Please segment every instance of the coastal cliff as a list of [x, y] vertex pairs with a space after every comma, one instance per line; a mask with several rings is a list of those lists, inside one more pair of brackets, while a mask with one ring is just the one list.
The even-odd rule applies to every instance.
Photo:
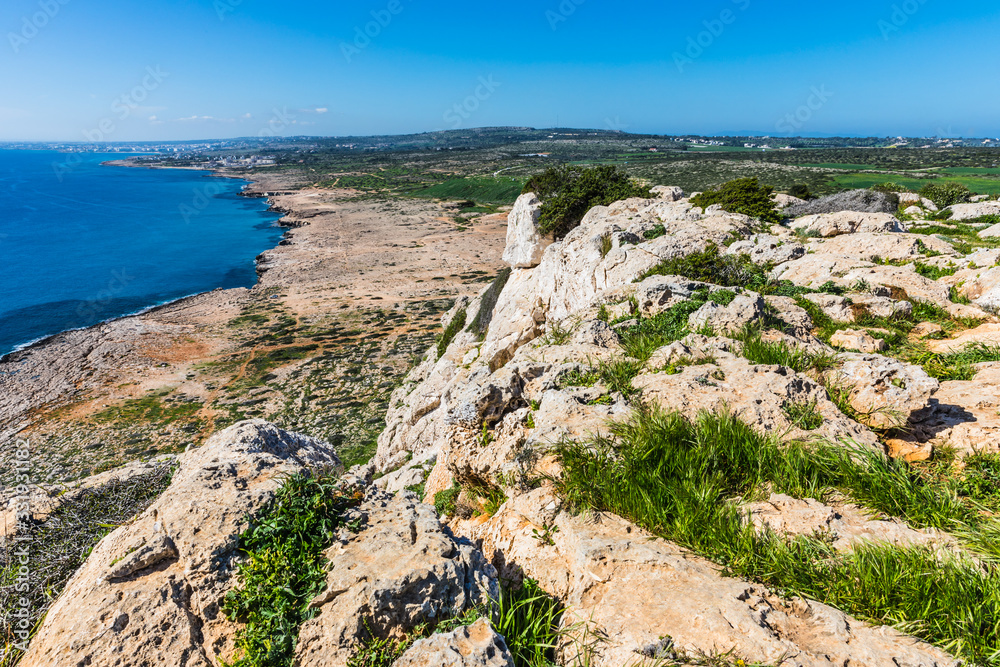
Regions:
[[[564, 238], [549, 244], [537, 231], [541, 201], [524, 194], [508, 216], [505, 268], [490, 285], [460, 296], [439, 321], [444, 331], [387, 399], [387, 415], [374, 458], [347, 471], [332, 445], [255, 420], [239, 422], [178, 457], [171, 485], [132, 521], [101, 540], [46, 617], [21, 665], [212, 665], [247, 659], [254, 613], [246, 602], [256, 531], [281, 509], [280, 481], [291, 475], [330, 483], [317, 498], [338, 506], [314, 563], [321, 573], [284, 654], [294, 665], [697, 665], [983, 665], [1000, 640], [985, 622], [997, 605], [987, 498], [947, 477], [970, 481], [1000, 441], [1000, 362], [979, 360], [973, 352], [1000, 343], [993, 305], [997, 256], [921, 233], [889, 213], [859, 209], [804, 215], [779, 225], [693, 203], [680, 189], [663, 187], [654, 199], [632, 199], [594, 208]], [[559, 608], [543, 662], [528, 660], [518, 637], [504, 630], [504, 597], [520, 586]]]

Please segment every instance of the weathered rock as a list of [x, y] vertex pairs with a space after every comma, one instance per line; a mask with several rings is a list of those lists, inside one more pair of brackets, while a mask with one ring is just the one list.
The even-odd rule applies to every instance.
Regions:
[[[890, 629], [870, 627], [824, 605], [799, 599], [788, 600], [763, 587], [720, 575], [717, 567], [615, 516], [598, 512], [578, 517], [559, 511], [560, 503], [544, 488], [517, 497], [486, 523], [469, 521], [458, 528], [481, 542], [485, 551], [500, 565], [502, 577], [528, 576], [538, 580], [543, 588], [566, 602], [569, 612], [564, 622], [579, 639], [585, 629], [603, 641], [583, 643], [593, 648], [586, 658], [592, 667], [617, 667], [634, 664], [649, 647], [662, 646], [664, 637], [671, 637], [675, 649], [691, 653], [718, 654], [734, 649], [747, 662], [775, 664], [794, 655], [794, 663], [802, 667], [826, 667], [850, 663], [854, 667], [879, 667], [890, 665], [958, 666], [956, 661], [943, 652]], [[567, 665], [582, 657], [571, 641], [562, 656]], [[536, 538], [543, 532], [552, 536], [548, 542]]]
[[728, 306], [722, 306], [713, 302], [707, 302], [689, 317], [689, 327], [693, 330], [698, 331], [707, 328], [720, 333], [729, 333], [738, 331], [746, 326], [762, 319], [765, 314], [766, 303], [760, 295], [753, 292], [745, 292], [736, 296]]
[[726, 254], [733, 255], [748, 255], [753, 262], [759, 264], [779, 264], [800, 258], [806, 254], [806, 248], [801, 243], [787, 242], [776, 236], [769, 234], [756, 234], [745, 240], [735, 242], [726, 250]]
[[897, 211], [899, 204], [899, 198], [893, 194], [883, 193], [859, 189], [820, 198], [786, 209], [785, 213], [791, 217], [800, 217], [810, 215], [836, 213], [846, 211], [869, 213], [883, 213], [892, 214]]
[[879, 296], [871, 294], [851, 294], [850, 298], [853, 304], [864, 308], [867, 312], [876, 317], [888, 318], [897, 317], [907, 317], [913, 314], [913, 304], [908, 301], [899, 301], [886, 297]]
[[929, 377], [922, 368], [875, 354], [848, 353], [841, 356], [842, 366], [832, 374], [833, 384], [847, 391], [850, 404], [864, 422], [873, 428], [883, 429], [905, 425], [913, 412], [925, 408], [931, 396], [939, 387], [938, 381]]
[[771, 196], [779, 210], [782, 210], [792, 206], [797, 206], [806, 204], [806, 200], [782, 193], [777, 193]]
[[884, 351], [888, 349], [888, 345], [884, 340], [876, 339], [864, 330], [858, 330], [849, 329], [837, 331], [830, 339], [830, 344], [835, 347], [847, 350], [865, 353], [874, 353]]
[[922, 322], [917, 324], [911, 332], [912, 336], [918, 339], [922, 339], [941, 335], [945, 333], [944, 328], [939, 324], [931, 322]]
[[947, 446], [953, 447], [963, 456], [977, 452], [1000, 453], [1000, 363], [987, 363], [979, 365], [979, 371], [971, 381], [955, 381], [943, 382], [931, 401], [928, 408], [913, 416], [914, 427], [909, 436], [910, 444], [914, 449]]
[[931, 200], [916, 193], [897, 193], [901, 205], [914, 204], [919, 207], [928, 211], [937, 212], [939, 209]]
[[[727, 339], [691, 335], [654, 356], [654, 359], [667, 357], [671, 363], [683, 358], [702, 359], [709, 357], [713, 362], [683, 367], [678, 374], [655, 373], [656, 366], [650, 365], [651, 371], [640, 374], [633, 382], [633, 386], [642, 391], [643, 400], [669, 410], [677, 410], [694, 419], [699, 412], [727, 410], [761, 432], [792, 438], [824, 437], [832, 441], [850, 440], [874, 446], [878, 441], [872, 432], [845, 416], [829, 399], [824, 388], [809, 378], [784, 367], [755, 365], [736, 355], [740, 345]], [[790, 404], [808, 404], [815, 403], [817, 413], [824, 419], [819, 429], [809, 431], [799, 428], [789, 420], [784, 408]]]
[[795, 284], [815, 289], [828, 282], [847, 288], [858, 288], [865, 283], [870, 287], [886, 287], [896, 301], [906, 297], [939, 305], [946, 308], [953, 304], [950, 300], [950, 289], [946, 284], [928, 279], [918, 274], [909, 266], [883, 266], [836, 255], [811, 254], [775, 268], [774, 273], [775, 278], [789, 280]]
[[22, 663], [25, 667], [79, 665], [163, 664], [209, 667], [232, 657], [232, 641], [236, 627], [219, 612], [223, 596], [232, 588], [238, 536], [253, 513], [271, 499], [283, 476], [306, 469], [341, 465], [331, 446], [311, 438], [287, 432], [257, 420], [239, 423], [213, 436], [203, 447], [184, 454], [169, 489], [134, 522], [116, 530], [98, 544], [51, 609]]
[[508, 216], [507, 243], [502, 259], [514, 268], [530, 268], [536, 266], [540, 263], [544, 249], [544, 245], [538, 229], [538, 223], [541, 212], [541, 202], [534, 193], [525, 193], [518, 198]]
[[372, 489], [356, 513], [364, 527], [357, 533], [345, 532], [340, 541], [324, 553], [329, 562], [326, 589], [310, 604], [320, 612], [301, 627], [294, 663], [300, 667], [344, 667], [366, 630], [380, 636], [399, 636], [422, 623], [454, 617], [478, 605], [485, 605], [499, 594], [496, 572], [473, 545], [455, 538], [442, 525], [433, 507], [419, 503], [413, 494], [391, 495]]
[[797, 338], [802, 339], [810, 336], [814, 325], [807, 311], [798, 305], [792, 297], [766, 296], [764, 301], [777, 312], [778, 316], [787, 326], [786, 330]]
[[661, 276], [657, 275], [645, 279], [635, 287], [634, 295], [640, 311], [647, 316], [652, 316], [669, 309], [679, 303], [690, 299], [696, 291], [703, 290], [716, 291], [722, 289], [718, 286], [693, 280], [679, 276]]
[[950, 339], [932, 341], [928, 341], [928, 347], [932, 352], [944, 354], [958, 351], [968, 346], [980, 344], [991, 347], [1000, 348], [1000, 324], [988, 323], [973, 329], [967, 330]]
[[496, 633], [486, 619], [481, 619], [472, 625], [461, 627], [451, 632], [434, 635], [416, 642], [394, 663], [392, 667], [514, 667], [513, 659], [509, 652], [503, 637]]
[[903, 233], [854, 233], [823, 240], [814, 240], [809, 243], [809, 249], [819, 254], [835, 254], [863, 260], [870, 260], [877, 257], [885, 261], [926, 261], [929, 253], [954, 257], [956, 254], [950, 243], [933, 236]]
[[995, 312], [1000, 312], [1000, 267], [996, 267], [983, 271], [978, 271], [971, 280], [964, 276], [960, 277], [966, 281], [959, 289], [961, 293], [982, 308]]
[[846, 298], [840, 296], [822, 293], [804, 294], [804, 298], [819, 307], [822, 312], [836, 322], [855, 322], [855, 314]]
[[849, 211], [843, 211], [836, 213], [810, 215], [793, 220], [789, 225], [794, 229], [798, 230], [807, 235], [813, 235], [823, 237], [833, 237], [845, 234], [868, 233], [903, 232], [904, 230], [900, 222], [894, 215], [887, 213], [865, 213]]
[[950, 220], [955, 221], [961, 221], [974, 219], [988, 215], [1000, 215], [1000, 202], [996, 201], [985, 201], [978, 203], [970, 203], [956, 204], [948, 208], [952, 213]]
[[749, 504], [747, 508], [753, 523], [760, 528], [767, 526], [778, 533], [813, 536], [819, 534], [828, 536], [836, 550], [846, 551], [861, 543], [875, 542], [900, 546], [927, 546], [954, 545], [954, 540], [933, 529], [916, 530], [899, 521], [872, 520], [860, 509], [851, 505], [835, 507], [820, 502], [814, 499], [796, 499], [783, 494], [772, 494], [767, 501]]
[[675, 186], [661, 186], [655, 186], [650, 190], [657, 198], [672, 202], [678, 201], [684, 198], [684, 193], [681, 187]]

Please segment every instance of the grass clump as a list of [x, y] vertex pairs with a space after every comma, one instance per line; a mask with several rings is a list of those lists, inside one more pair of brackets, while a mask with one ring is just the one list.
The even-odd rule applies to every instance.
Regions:
[[797, 427], [803, 430], [811, 431], [819, 428], [823, 425], [824, 420], [817, 408], [817, 401], [795, 403], [797, 402], [789, 402], [784, 405], [782, 409], [788, 420]]
[[778, 212], [773, 197], [774, 189], [769, 186], [762, 186], [756, 178], [742, 178], [725, 183], [715, 190], [709, 190], [691, 198], [691, 203], [695, 206], [705, 208], [717, 204], [728, 212], [744, 214], [767, 223], [776, 224], [781, 223], [781, 216]]
[[[0, 667], [11, 667], [20, 661], [24, 653], [18, 646], [24, 648], [39, 627], [51, 605], [62, 592], [67, 582], [80, 567], [100, 540], [147, 509], [169, 485], [173, 474], [172, 466], [164, 465], [146, 474], [126, 479], [116, 479], [100, 487], [84, 490], [63, 498], [63, 502], [42, 521], [31, 520], [18, 523], [13, 534], [17, 541], [9, 540], [0, 545]], [[22, 619], [12, 614], [26, 608], [28, 616]], [[21, 547], [27, 545], [27, 563], [22, 560]], [[27, 566], [27, 578], [20, 573], [21, 566]]]
[[530, 179], [524, 187], [523, 193], [534, 192], [542, 202], [538, 228], [542, 234], [553, 234], [557, 239], [564, 237], [579, 225], [586, 213], [593, 207], [635, 197], [651, 198], [652, 194], [648, 187], [638, 184], [624, 171], [613, 164], [589, 168], [571, 166], [552, 167]]
[[438, 339], [437, 344], [437, 353], [439, 359], [443, 357], [449, 346], [454, 339], [462, 330], [466, 326], [467, 312], [466, 308], [462, 308], [454, 316]]
[[346, 525], [345, 512], [361, 503], [362, 495], [341, 492], [334, 476], [300, 474], [287, 479], [240, 539], [240, 547], [247, 558], [237, 568], [238, 587], [226, 595], [222, 608], [229, 620], [245, 623], [237, 633], [235, 643], [238, 657], [231, 667], [282, 667], [291, 665], [300, 626], [317, 612], [309, 608], [309, 603], [325, 587], [326, 569], [322, 552], [332, 543], [338, 530]]
[[798, 497], [821, 497], [836, 489], [868, 507], [905, 519], [913, 525], [952, 529], [973, 524], [979, 514], [958, 496], [955, 482], [931, 482], [906, 463], [888, 459], [876, 452], [821, 443], [793, 443], [783, 447], [728, 414], [702, 414], [695, 421], [656, 409], [644, 409], [626, 421], [611, 424], [611, 435], [586, 444], [564, 443], [557, 448], [565, 474], [556, 482], [558, 491], [574, 508], [611, 511], [719, 563], [730, 573], [834, 606], [874, 623], [893, 625], [978, 664], [985, 664], [1000, 648], [1000, 572], [964, 558], [939, 554], [927, 548], [862, 543], [846, 554], [835, 551], [827, 540], [806, 536], [786, 538], [752, 526], [739, 504], [770, 490]]
[[434, 497], [434, 506], [439, 515], [453, 515], [456, 511], [458, 498], [461, 493], [461, 487], [456, 483], [450, 488], [437, 492]]

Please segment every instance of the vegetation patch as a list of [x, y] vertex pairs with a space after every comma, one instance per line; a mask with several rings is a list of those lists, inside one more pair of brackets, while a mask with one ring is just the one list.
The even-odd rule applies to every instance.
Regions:
[[588, 211], [596, 206], [605, 206], [617, 201], [635, 197], [651, 198], [652, 194], [648, 187], [640, 185], [617, 166], [607, 165], [590, 168], [583, 168], [572, 166], [552, 167], [530, 179], [524, 187], [524, 193], [534, 192], [542, 202], [539, 224], [539, 232], [561, 238], [578, 226]]
[[688, 255], [665, 260], [644, 274], [637, 282], [654, 275], [680, 276], [725, 287], [740, 287], [765, 295], [794, 296], [817, 291], [799, 287], [787, 280], [777, 281], [771, 278], [772, 266], [757, 264], [751, 261], [747, 255], [723, 255], [717, 245], [709, 244], [705, 249]]
[[[0, 543], [0, 639], [2, 646], [0, 653], [0, 667], [11, 667], [19, 662], [23, 653], [15, 647], [29, 639], [19, 634], [22, 619], [33, 637], [51, 605], [62, 592], [66, 584], [101, 539], [148, 508], [170, 484], [173, 470], [168, 464], [146, 474], [125, 479], [116, 479], [101, 487], [75, 492], [44, 520], [18, 524], [15, 537], [24, 541]], [[28, 618], [20, 619], [12, 614], [23, 608], [28, 608]], [[27, 545], [27, 564], [18, 553], [22, 545]], [[26, 566], [29, 573], [26, 578], [19, 574], [21, 566]]]
[[472, 200], [476, 202], [505, 205], [514, 203], [524, 187], [524, 181], [513, 178], [471, 177], [450, 179], [423, 189], [412, 192], [413, 196], [449, 200]]
[[691, 198], [691, 204], [705, 209], [713, 205], [719, 205], [728, 212], [747, 215], [767, 223], [776, 224], [780, 223], [782, 219], [777, 210], [773, 195], [774, 191], [773, 187], [761, 185], [757, 178], [742, 178], [725, 183], [717, 189], [709, 190]]
[[480, 340], [484, 340], [492, 321], [495, 308], [499, 298], [510, 277], [512, 269], [506, 268], [500, 271], [482, 297], [480, 307], [472, 322], [469, 326], [469, 330], [477, 335]]
[[465, 326], [467, 317], [467, 310], [462, 307], [451, 320], [440, 337], [437, 342], [437, 351], [439, 359], [443, 357], [449, 346], [454, 339]]
[[937, 645], [976, 664], [986, 664], [1000, 648], [1000, 571], [960, 556], [941, 554], [927, 548], [862, 543], [846, 554], [835, 551], [828, 541], [810, 536], [788, 538], [754, 528], [739, 504], [769, 491], [822, 500], [833, 491], [844, 493], [862, 505], [906, 520], [910, 525], [955, 531], [989, 526], [974, 503], [960, 496], [956, 480], [930, 480], [905, 462], [891, 460], [871, 450], [822, 443], [781, 445], [727, 414], [703, 414], [695, 421], [656, 409], [643, 409], [627, 421], [611, 424], [611, 435], [585, 444], [563, 443], [558, 449], [565, 475], [556, 482], [558, 490], [574, 508], [611, 511], [721, 564], [729, 573], [834, 606], [874, 623], [892, 625]]
[[325, 587], [326, 570], [323, 552], [333, 541], [338, 530], [346, 525], [345, 512], [361, 503], [361, 493], [346, 494], [338, 488], [336, 476], [300, 474], [288, 478], [250, 526], [240, 537], [240, 547], [246, 558], [237, 568], [238, 587], [226, 595], [222, 609], [230, 620], [244, 623], [237, 633], [235, 643], [238, 657], [231, 667], [282, 667], [291, 665], [300, 626], [316, 614], [308, 605]]

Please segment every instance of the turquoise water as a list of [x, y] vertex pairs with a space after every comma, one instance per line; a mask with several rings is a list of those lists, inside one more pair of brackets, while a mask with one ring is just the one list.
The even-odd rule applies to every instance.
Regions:
[[123, 157], [112, 155], [0, 150], [0, 356], [28, 342], [69, 329], [85, 327], [185, 296], [218, 288], [251, 287], [256, 281], [254, 257], [279, 243], [283, 230], [275, 224], [281, 215], [266, 211], [266, 200], [238, 197], [245, 181], [209, 178], [207, 171], [155, 170], [101, 166], [100, 162]]

